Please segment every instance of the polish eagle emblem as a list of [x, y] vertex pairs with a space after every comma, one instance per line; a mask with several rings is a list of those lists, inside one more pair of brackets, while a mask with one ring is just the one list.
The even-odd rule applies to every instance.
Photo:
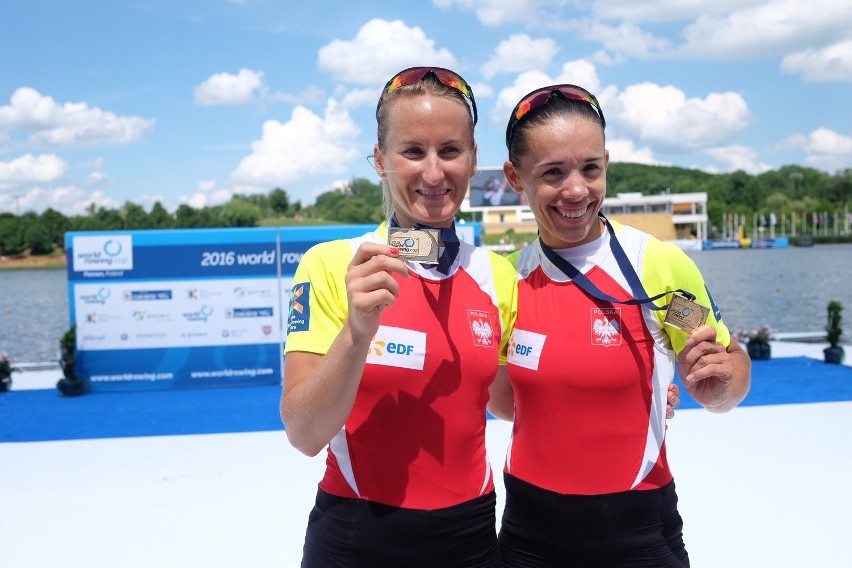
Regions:
[[494, 339], [494, 331], [491, 325], [488, 313], [474, 310], [469, 310], [469, 318], [474, 341], [474, 344], [486, 347], [492, 347]]
[[609, 317], [603, 314], [596, 314], [600, 317], [595, 317], [593, 323], [593, 344], [608, 346], [621, 345], [621, 338], [619, 321], [617, 317]]

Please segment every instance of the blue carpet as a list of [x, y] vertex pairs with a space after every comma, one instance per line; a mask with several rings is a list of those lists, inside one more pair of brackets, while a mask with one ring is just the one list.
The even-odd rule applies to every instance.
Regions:
[[[842, 365], [828, 364], [820, 360], [804, 357], [791, 357], [752, 361], [752, 381], [749, 393], [741, 405], [748, 406], [790, 404], [848, 401], [852, 400], [852, 367]], [[701, 407], [688, 394], [682, 397], [680, 409]], [[682, 382], [677, 377], [676, 382], [685, 393]]]
[[[279, 386], [245, 386], [241, 387], [159, 391], [93, 393], [71, 398], [61, 397], [55, 389], [12, 391], [0, 394], [0, 442], [26, 442], [56, 440], [221, 433], [283, 430], [278, 411], [278, 403], [281, 391]], [[767, 405], [846, 401], [852, 400], [852, 367], [828, 364], [814, 359], [795, 357], [752, 362], [752, 388], [743, 405]], [[698, 408], [697, 404], [685, 393], [679, 409]]]
[[200, 389], [123, 392], [98, 392], [70, 398], [60, 397], [56, 389], [11, 391], [0, 394], [0, 442], [20, 442], [119, 437], [177, 435], [284, 430], [277, 411], [282, 387], [274, 385]]

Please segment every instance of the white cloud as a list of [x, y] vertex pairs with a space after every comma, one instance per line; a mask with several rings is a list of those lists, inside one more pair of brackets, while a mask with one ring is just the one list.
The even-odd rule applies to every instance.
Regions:
[[85, 169], [97, 170], [102, 168], [105, 161], [103, 157], [96, 157], [94, 158], [88, 159], [78, 163], [78, 167]]
[[23, 87], [15, 91], [11, 98], [10, 105], [0, 107], [0, 129], [34, 130], [29, 142], [36, 144], [66, 145], [87, 144], [121, 144], [133, 142], [141, 139], [146, 131], [154, 126], [155, 121], [135, 116], [118, 116], [114, 113], [91, 107], [84, 103], [67, 103], [60, 105], [50, 97], [41, 95], [35, 88]]
[[423, 64], [446, 67], [457, 70], [457, 60], [447, 49], [436, 49], [433, 41], [427, 37], [420, 27], [410, 27], [400, 20], [390, 21], [374, 18], [362, 26], [352, 41], [336, 40], [319, 49], [318, 64], [321, 69], [331, 74], [337, 80], [364, 85], [383, 84], [395, 73], [410, 66]]
[[373, 89], [363, 88], [365, 89], [354, 89], [346, 91], [341, 90], [341, 97], [339, 100], [339, 106], [340, 110], [351, 110], [365, 106], [375, 108], [380, 95], [379, 88]]
[[556, 84], [567, 83], [582, 86], [597, 96], [600, 89], [600, 84], [595, 67], [591, 62], [584, 60], [565, 62], [558, 76], [551, 78], [548, 74], [538, 71], [530, 71], [520, 74], [515, 80], [514, 84], [500, 91], [490, 117], [498, 124], [505, 125], [513, 108], [524, 95], [538, 88]]
[[635, 163], [651, 165], [658, 165], [662, 164], [653, 157], [653, 152], [649, 147], [636, 148], [635, 144], [630, 139], [607, 139], [606, 146], [610, 154], [610, 163], [622, 162], [627, 163]]
[[704, 58], [727, 59], [740, 59], [783, 54], [799, 48], [803, 49], [827, 45], [848, 37], [848, 30], [852, 23], [852, 7], [847, 0], [821, 0], [817, 2], [807, 3], [796, 0], [770, 0], [757, 3], [720, 15], [703, 15], [683, 30], [686, 42], [681, 49], [682, 54]]
[[799, 135], [788, 138], [784, 144], [789, 147], [798, 147], [806, 153], [805, 162], [815, 167], [831, 172], [842, 169], [852, 168], [852, 137], [848, 137], [826, 128], [818, 128], [806, 136]]
[[673, 86], [661, 86], [650, 83], [641, 83], [629, 87], [604, 105], [607, 115], [617, 119], [638, 134], [641, 140], [665, 145], [673, 149], [684, 148], [697, 148], [720, 145], [728, 140], [735, 133], [746, 127], [752, 116], [743, 97], [734, 92], [710, 93], [704, 98], [687, 98], [684, 92]]
[[741, 9], [747, 6], [753, 6], [765, 4], [767, 0], [717, 0], [710, 2], [703, 0], [658, 0], [654, 2], [638, 2], [634, 0], [609, 0], [604, 2], [592, 2], [592, 11], [595, 16], [602, 19], [617, 20], [625, 20], [631, 22], [666, 22], [684, 20], [690, 20], [701, 16], [722, 15], [733, 9]]
[[494, 96], [494, 90], [490, 84], [478, 82], [473, 82], [475, 83], [471, 83], [471, 87], [474, 93], [476, 100], [479, 101], [489, 99]]
[[280, 91], [270, 94], [269, 97], [271, 100], [299, 105], [313, 105], [322, 103], [326, 98], [325, 91], [318, 87], [309, 87], [298, 93], [293, 94]]
[[37, 183], [48, 183], [60, 179], [65, 173], [67, 169], [67, 163], [55, 154], [43, 154], [36, 156], [32, 154], [27, 154], [7, 162], [0, 161], [0, 188], [6, 187]]
[[515, 34], [499, 43], [488, 62], [483, 65], [481, 70], [487, 80], [499, 73], [514, 73], [529, 70], [546, 70], [553, 58], [560, 49], [554, 40], [550, 38], [532, 38], [525, 34]]
[[346, 110], [341, 109], [335, 99], [329, 99], [323, 118], [303, 107], [297, 107], [293, 110], [290, 121], [284, 123], [274, 120], [264, 122], [262, 138], [252, 144], [252, 154], [244, 158], [231, 176], [233, 183], [261, 187], [265, 191], [314, 175], [345, 172], [349, 163], [358, 156], [356, 139], [360, 131]]
[[93, 171], [87, 176], [86, 181], [86, 185], [97, 185], [107, 182], [107, 177], [103, 172], [97, 171]]
[[667, 52], [671, 49], [671, 42], [666, 39], [659, 38], [631, 23], [621, 23], [615, 26], [590, 21], [588, 22], [580, 22], [572, 27], [585, 39], [601, 43], [606, 51], [596, 54], [595, 59], [601, 63], [620, 62], [629, 57], [636, 58], [647, 58]]
[[769, 165], [764, 163], [760, 163], [757, 152], [751, 148], [740, 145], [730, 145], [705, 149], [704, 152], [714, 158], [718, 164], [711, 169], [715, 172], [732, 172], [741, 170], [754, 175], [766, 172], [773, 168]]
[[810, 49], [786, 56], [782, 62], [781, 69], [786, 72], [800, 74], [805, 81], [819, 82], [830, 81], [852, 81], [852, 39], [820, 49]]
[[21, 212], [30, 211], [40, 213], [49, 208], [56, 210], [67, 216], [82, 215], [87, 215], [87, 209], [93, 202], [97, 208], [116, 209], [121, 205], [101, 191], [90, 192], [72, 184], [56, 187], [33, 186], [17, 194], [15, 202], [9, 199], [3, 200], [3, 195], [0, 195], [0, 208], [7, 208], [11, 209], [17, 206]]
[[188, 197], [184, 196], [180, 197], [179, 201], [188, 205], [196, 209], [222, 204], [228, 202], [232, 197], [234, 193], [233, 188], [219, 187], [217, 181], [212, 180], [201, 180], [196, 186], [196, 191]]
[[566, 0], [433, 0], [433, 4], [441, 8], [449, 8], [456, 6], [465, 11], [473, 11], [482, 24], [489, 26], [494, 26], [514, 22], [521, 22], [534, 23], [548, 20], [548, 16], [558, 12], [560, 7], [566, 4]]
[[235, 75], [226, 72], [215, 74], [195, 88], [195, 103], [205, 105], [240, 105], [252, 102], [254, 93], [263, 87], [263, 72], [243, 68]]

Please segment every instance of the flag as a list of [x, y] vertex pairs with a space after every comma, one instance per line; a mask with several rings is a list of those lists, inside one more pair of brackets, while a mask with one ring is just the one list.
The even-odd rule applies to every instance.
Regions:
[[770, 216], [770, 224], [771, 226], [775, 226], [777, 223], [777, 218], [775, 213], [771, 211]]

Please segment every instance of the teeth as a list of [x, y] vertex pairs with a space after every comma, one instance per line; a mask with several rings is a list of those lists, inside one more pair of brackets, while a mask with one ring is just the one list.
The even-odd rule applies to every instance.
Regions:
[[579, 218], [585, 215], [588, 209], [588, 207], [581, 210], [566, 210], [556, 209], [563, 217], [572, 219]]

